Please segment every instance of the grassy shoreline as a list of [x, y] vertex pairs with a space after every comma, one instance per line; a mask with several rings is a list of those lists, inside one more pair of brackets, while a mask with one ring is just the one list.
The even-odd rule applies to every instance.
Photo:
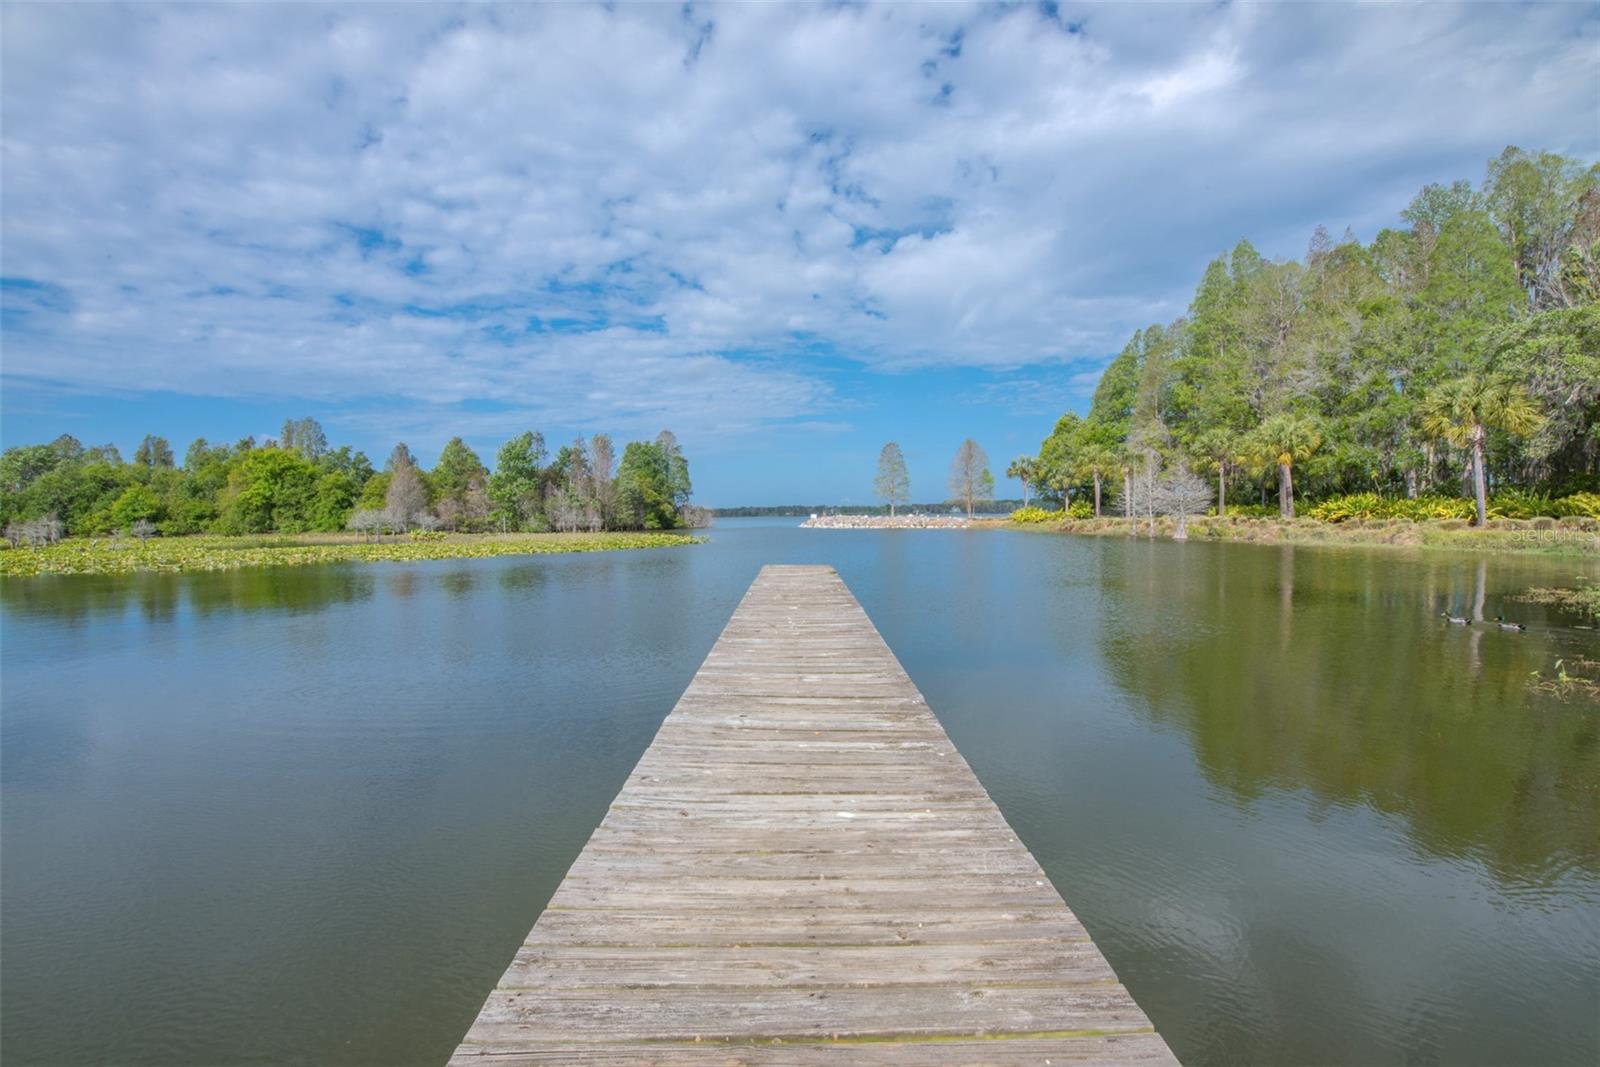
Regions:
[[140, 572], [178, 573], [269, 566], [294, 566], [346, 562], [374, 562], [555, 554], [667, 547], [702, 543], [703, 538], [680, 532], [607, 532], [599, 533], [491, 534], [452, 534], [436, 539], [414, 540], [402, 537], [371, 542], [346, 534], [269, 535], [235, 537], [207, 535], [153, 538], [143, 542], [124, 538], [72, 539], [41, 548], [0, 548], [0, 577], [23, 577], [48, 574], [124, 574]]
[[[1406, 520], [1377, 520], [1331, 523], [1310, 519], [1267, 519], [1229, 516], [1190, 519], [1187, 524], [1188, 540], [1275, 544], [1296, 544], [1438, 549], [1600, 558], [1600, 522], [1590, 519], [1540, 520], [1493, 520], [1481, 530], [1459, 521], [1417, 522]], [[1027, 524], [1002, 520], [978, 525], [1088, 536], [1129, 536], [1129, 520], [1121, 516]], [[1171, 540], [1177, 524], [1170, 518], [1156, 519], [1156, 537]], [[1140, 536], [1146, 536], [1146, 527], [1140, 522]]]

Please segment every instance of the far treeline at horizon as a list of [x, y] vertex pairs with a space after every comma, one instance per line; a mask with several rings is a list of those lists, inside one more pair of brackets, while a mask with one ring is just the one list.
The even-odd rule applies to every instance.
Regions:
[[128, 463], [113, 444], [88, 448], [67, 434], [48, 444], [9, 448], [0, 457], [0, 523], [12, 544], [51, 542], [64, 536], [294, 533], [348, 530], [370, 535], [422, 530], [493, 531], [667, 530], [704, 524], [704, 512], [689, 503], [692, 491], [687, 461], [673, 433], [663, 430], [654, 441], [628, 442], [618, 463], [610, 436], [579, 437], [550, 456], [540, 432], [525, 432], [502, 445], [492, 473], [459, 436], [446, 443], [433, 470], [422, 470], [404, 442], [396, 445], [379, 472], [365, 454], [345, 446], [333, 450], [316, 419], [285, 420], [280, 437], [259, 444], [250, 436], [232, 445], [194, 440], [179, 467], [166, 439], [147, 435]]
[[1009, 472], [1048, 494], [1084, 502], [1072, 511], [1099, 514], [1113, 490], [1122, 513], [1144, 514], [1153, 500], [1193, 499], [1200, 473], [1213, 480], [1212, 504], [1222, 511], [1231, 492], [1293, 518], [1297, 492], [1319, 500], [1351, 493], [1354, 511], [1383, 511], [1386, 498], [1421, 501], [1413, 518], [1461, 510], [1429, 503], [1474, 498], [1475, 521], [1482, 526], [1495, 503], [1508, 517], [1600, 513], [1600, 270], [1600, 168], [1558, 154], [1509, 148], [1489, 163], [1483, 184], [1427, 185], [1401, 214], [1409, 228], [1383, 230], [1365, 247], [1349, 233], [1337, 241], [1319, 226], [1303, 263], [1266, 261], [1247, 240], [1208, 265], [1185, 318], [1138, 331], [1102, 375], [1086, 417], [1064, 414], [1035, 457], [1019, 457]]

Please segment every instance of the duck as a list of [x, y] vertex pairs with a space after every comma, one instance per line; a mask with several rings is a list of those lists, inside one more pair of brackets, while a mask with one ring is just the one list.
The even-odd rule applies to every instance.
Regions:
[[1526, 626], [1519, 622], [1509, 622], [1505, 621], [1503, 615], [1496, 615], [1495, 620], [1498, 628], [1507, 631], [1526, 631]]
[[1446, 619], [1449, 624], [1458, 625], [1470, 625], [1470, 620], [1465, 617], [1459, 617], [1451, 615], [1446, 611], [1441, 611], [1440, 616]]

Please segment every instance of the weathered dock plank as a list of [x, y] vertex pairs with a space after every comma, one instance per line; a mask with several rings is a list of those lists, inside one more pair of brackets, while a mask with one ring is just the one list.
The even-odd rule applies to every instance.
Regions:
[[831, 567], [766, 567], [750, 588], [723, 633], [487, 1000], [451, 1061], [458, 1065], [545, 1064], [1174, 1064], [1166, 1045], [981, 786], [859, 605]]

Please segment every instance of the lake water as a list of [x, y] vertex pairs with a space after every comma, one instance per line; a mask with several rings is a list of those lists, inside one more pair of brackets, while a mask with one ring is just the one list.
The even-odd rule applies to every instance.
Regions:
[[[3, 712], [0, 716], [0, 1022], [6, 1064], [438, 1064], [446, 1058], [763, 562], [832, 563], [841, 572], [988, 789], [1177, 1054], [1188, 1064], [1593, 1064], [1600, 1056], [1600, 708], [1529, 693], [1528, 674], [1579, 654], [1600, 659], [1600, 640], [1569, 615], [1505, 599], [1520, 589], [1600, 573], [1592, 561], [1092, 539], [1003, 531], [806, 531], [786, 523], [725, 522], [703, 547], [556, 557], [296, 568], [182, 576], [8, 580], [3, 587]], [[1529, 633], [1446, 626], [1437, 615], [1474, 608], [1527, 620]]]

